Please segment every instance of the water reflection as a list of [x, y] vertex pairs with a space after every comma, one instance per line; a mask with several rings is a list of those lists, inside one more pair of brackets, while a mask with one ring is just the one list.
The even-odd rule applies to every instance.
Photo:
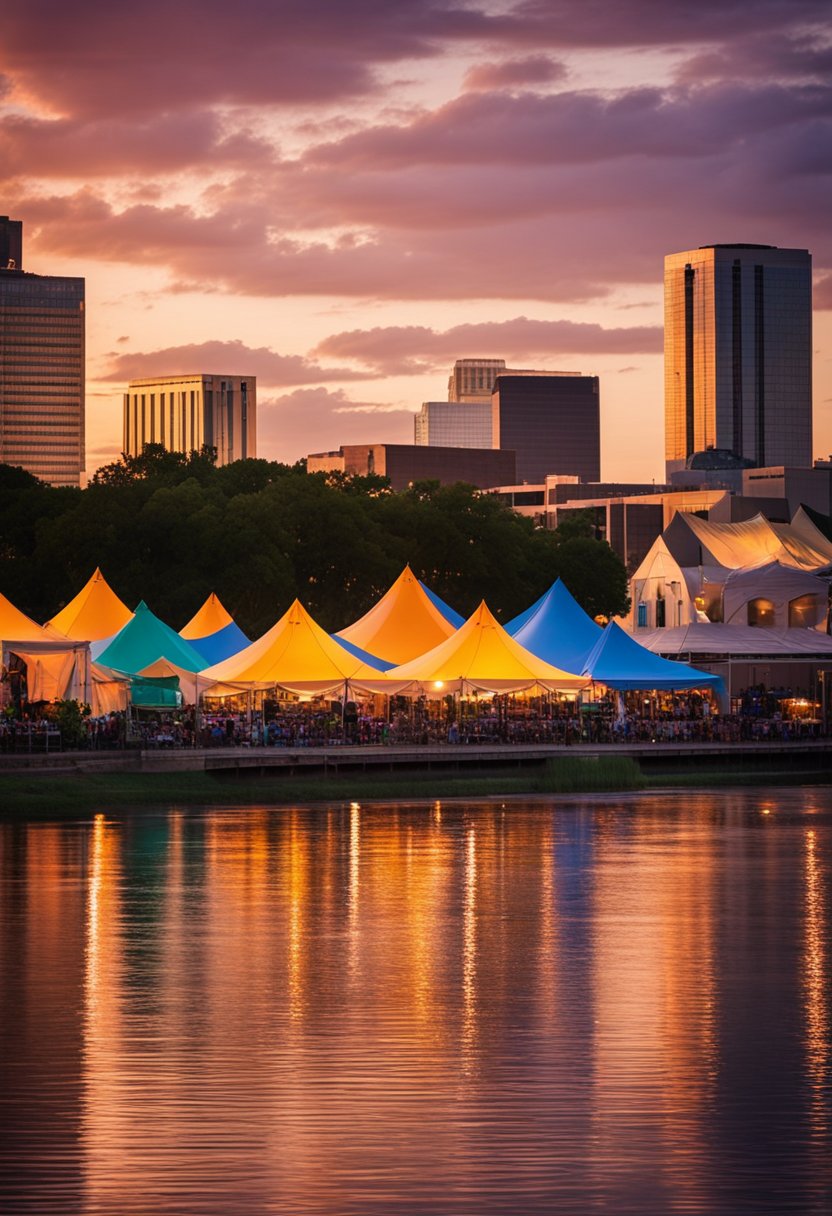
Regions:
[[3, 1053], [0, 1105], [10, 1131], [0, 1146], [0, 1205], [11, 1211], [94, 1213], [388, 1213], [727, 1212], [792, 1210], [829, 1211], [830, 1189], [829, 798], [789, 791], [499, 805], [359, 806], [94, 816], [88, 823], [0, 826]]

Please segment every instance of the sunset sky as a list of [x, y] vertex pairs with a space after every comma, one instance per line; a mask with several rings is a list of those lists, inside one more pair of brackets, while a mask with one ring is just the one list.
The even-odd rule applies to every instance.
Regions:
[[470, 0], [339, 0], [132, 1], [4, 0], [0, 62], [0, 211], [24, 222], [24, 267], [41, 272], [87, 277], [87, 472], [121, 451], [121, 392], [130, 377], [200, 371], [258, 376], [260, 456], [288, 460], [349, 441], [413, 442], [412, 415], [424, 400], [445, 398], [448, 373], [455, 357], [503, 356], [513, 365], [600, 374], [603, 478], [663, 479], [662, 266], [664, 254], [712, 242], [755, 242], [809, 248], [815, 268], [815, 455], [832, 453], [832, 29], [828, 0]]

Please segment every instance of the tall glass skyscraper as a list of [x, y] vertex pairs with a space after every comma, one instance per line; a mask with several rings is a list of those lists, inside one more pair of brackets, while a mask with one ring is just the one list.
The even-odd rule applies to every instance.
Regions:
[[712, 448], [729, 450], [762, 466], [782, 465], [804, 467], [812, 463], [811, 309], [811, 257], [808, 251], [747, 244], [718, 244], [670, 255], [665, 258], [665, 426], [667, 474], [680, 470], [692, 453]]
[[22, 266], [22, 223], [0, 215], [0, 462], [19, 466], [54, 486], [78, 486], [85, 466], [85, 279], [23, 273]]

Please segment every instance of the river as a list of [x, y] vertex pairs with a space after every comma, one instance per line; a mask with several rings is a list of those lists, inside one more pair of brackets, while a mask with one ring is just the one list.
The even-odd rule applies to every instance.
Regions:
[[715, 1214], [832, 1212], [832, 790], [806, 787], [501, 801], [218, 810], [105, 811], [69, 821], [0, 819], [0, 1211], [113, 1216], [464, 1214]]

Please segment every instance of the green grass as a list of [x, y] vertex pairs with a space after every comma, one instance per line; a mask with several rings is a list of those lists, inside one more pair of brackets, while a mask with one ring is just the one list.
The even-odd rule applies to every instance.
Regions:
[[459, 796], [482, 797], [516, 794], [599, 792], [642, 789], [646, 782], [636, 762], [628, 757], [605, 757], [598, 759], [567, 757], [549, 760], [543, 767], [520, 770], [482, 770], [475, 775], [433, 771], [388, 773], [352, 772], [338, 776], [287, 776], [277, 771], [268, 776], [218, 778], [204, 773], [154, 773], [74, 774], [68, 778], [22, 775], [0, 777], [0, 809], [1, 813], [61, 815], [136, 806], [165, 805], [282, 805], [303, 802], [385, 799], [427, 799]]

